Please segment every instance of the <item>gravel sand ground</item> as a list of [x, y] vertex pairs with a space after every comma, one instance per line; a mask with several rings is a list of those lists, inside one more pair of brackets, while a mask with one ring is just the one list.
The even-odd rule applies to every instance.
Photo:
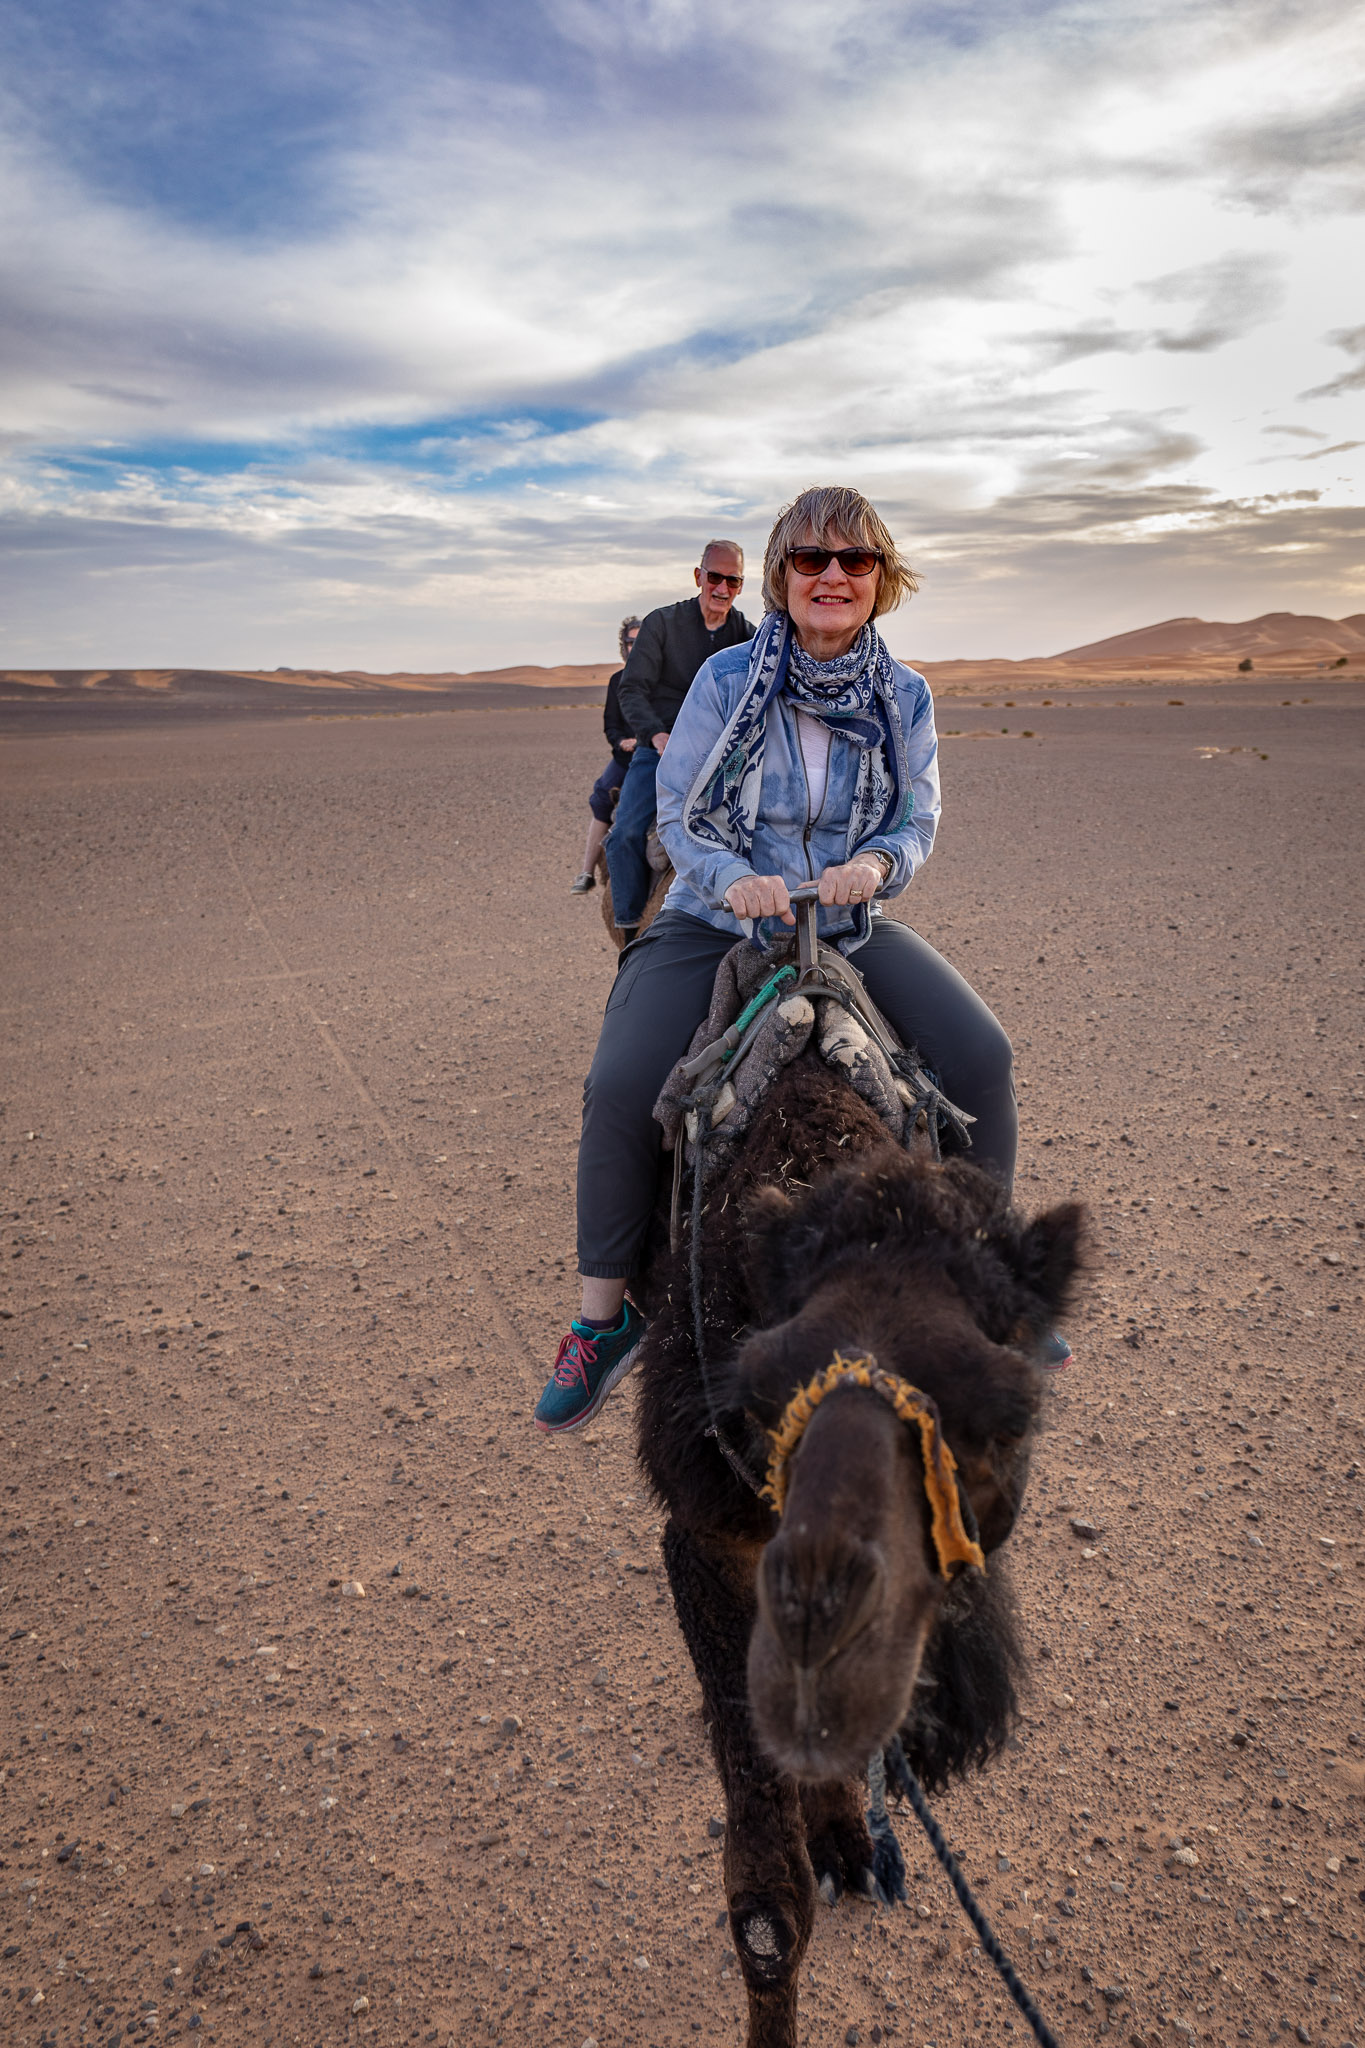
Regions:
[[[7, 1233], [0, 1296], [0, 2038], [7, 2043], [737, 2043], [743, 1996], [722, 1925], [716, 1786], [632, 1451], [628, 1388], [583, 1441], [543, 1442], [528, 1419], [573, 1296], [572, 1182], [579, 1088], [614, 965], [593, 900], [569, 895], [600, 746], [594, 713], [509, 711], [19, 738], [0, 746], [6, 888], [3, 990]], [[1024, 1114], [1023, 1204], [1080, 1194], [1094, 1214], [1092, 1272], [1012, 1556], [1033, 1662], [1032, 1696], [1012, 1750], [939, 1812], [1037, 1999], [1064, 2041], [1365, 2043], [1364, 1433], [1361, 1376], [1362, 686], [1295, 683], [1161, 700], [944, 706], [947, 816], [937, 855], [902, 907], [991, 1000], [1015, 1039]], [[910, 1909], [822, 1911], [802, 1990], [805, 2041], [954, 2045], [1025, 2038], [907, 1816]]]

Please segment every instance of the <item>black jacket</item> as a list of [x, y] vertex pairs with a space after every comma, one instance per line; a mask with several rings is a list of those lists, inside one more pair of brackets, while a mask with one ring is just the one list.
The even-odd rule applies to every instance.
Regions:
[[630, 751], [623, 751], [619, 742], [632, 737], [632, 730], [621, 711], [619, 695], [619, 689], [624, 671], [619, 670], [609, 678], [604, 706], [603, 719], [604, 734], [610, 745], [615, 758], [623, 766], [629, 766]]
[[755, 629], [734, 607], [713, 634], [706, 626], [697, 596], [647, 614], [622, 675], [619, 694], [622, 713], [641, 744], [651, 744], [655, 732], [671, 732], [685, 696], [700, 667], [713, 653], [751, 640]]

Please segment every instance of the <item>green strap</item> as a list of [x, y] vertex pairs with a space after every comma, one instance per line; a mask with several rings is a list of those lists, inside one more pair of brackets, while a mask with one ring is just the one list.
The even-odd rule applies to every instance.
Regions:
[[[760, 989], [743, 1010], [730, 1028], [738, 1040], [752, 1021], [769, 1002], [774, 999], [779, 988], [789, 979], [795, 976], [796, 968], [789, 963], [776, 971]], [[727, 1063], [737, 1049], [737, 1044], [723, 1055]]]

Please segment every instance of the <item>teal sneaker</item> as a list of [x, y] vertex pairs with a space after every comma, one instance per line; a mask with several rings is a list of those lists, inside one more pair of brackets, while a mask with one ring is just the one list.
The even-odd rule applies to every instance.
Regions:
[[621, 1324], [616, 1329], [605, 1332], [594, 1330], [575, 1319], [560, 1345], [552, 1375], [533, 1412], [536, 1425], [545, 1432], [563, 1432], [577, 1428], [594, 1417], [633, 1364], [645, 1330], [645, 1319], [631, 1303], [625, 1302]]
[[1074, 1355], [1067, 1339], [1058, 1331], [1054, 1329], [1043, 1340], [1038, 1351], [1038, 1362], [1045, 1370], [1056, 1371], [1065, 1370], [1072, 1364]]

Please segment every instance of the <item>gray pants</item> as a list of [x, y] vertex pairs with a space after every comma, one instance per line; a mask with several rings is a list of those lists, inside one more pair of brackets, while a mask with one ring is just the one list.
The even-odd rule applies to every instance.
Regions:
[[[651, 1113], [664, 1081], [708, 1011], [716, 967], [735, 940], [724, 932], [684, 913], [665, 911], [622, 957], [584, 1090], [584, 1116], [578, 1159], [578, 1264], [586, 1277], [627, 1278], [633, 1273], [655, 1198], [663, 1136]], [[937, 1075], [949, 1099], [975, 1116], [970, 1157], [1011, 1186], [1018, 1140], [1011, 1043], [991, 1011], [950, 964], [911, 928], [885, 918], [874, 918], [871, 937], [853, 957], [873, 1001], [905, 1043], [914, 1044]]]

